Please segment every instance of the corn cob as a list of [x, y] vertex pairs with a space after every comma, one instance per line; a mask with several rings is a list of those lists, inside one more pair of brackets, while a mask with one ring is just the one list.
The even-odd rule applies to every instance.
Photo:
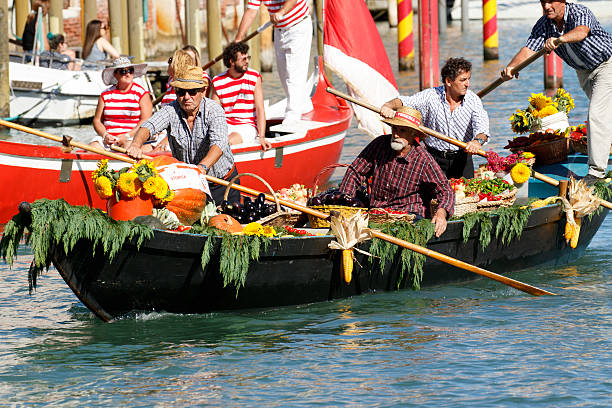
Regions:
[[576, 248], [578, 242], [581, 224], [581, 218], [576, 218], [575, 220], [577, 225], [573, 232], [573, 233], [572, 237], [570, 241], [570, 245], [572, 248]]
[[346, 283], [350, 283], [352, 279], [353, 261], [353, 249], [343, 249], [342, 252], [342, 266], [343, 276]]

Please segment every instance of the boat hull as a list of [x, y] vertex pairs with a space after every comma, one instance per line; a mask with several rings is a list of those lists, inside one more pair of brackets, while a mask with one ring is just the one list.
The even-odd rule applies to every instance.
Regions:
[[[236, 288], [231, 285], [224, 287], [220, 269], [221, 239], [217, 239], [211, 260], [204, 270], [201, 266], [201, 253], [206, 237], [198, 235], [156, 230], [153, 238], [143, 243], [139, 251], [133, 243], [126, 243], [113, 262], [109, 262], [98, 247], [93, 256], [90, 241], [80, 241], [69, 255], [59, 247], [52, 248], [52, 260], [60, 274], [81, 301], [100, 318], [106, 321], [133, 311], [163, 311], [175, 313], [203, 313], [219, 310], [274, 307], [324, 301], [357, 295], [369, 292], [410, 287], [407, 277], [399, 280], [400, 253], [382, 269], [376, 260], [372, 265], [365, 255], [355, 252], [357, 259], [351, 283], [345, 284], [340, 275], [341, 258], [339, 252], [328, 249], [332, 236], [273, 239], [268, 249], [262, 252], [258, 261], [250, 264], [244, 285], [236, 296]], [[581, 256], [607, 215], [607, 210], [603, 209], [592, 217], [584, 219], [577, 248], [571, 249], [563, 237], [565, 217], [559, 204], [534, 210], [521, 237], [505, 245], [498, 239], [494, 238], [484, 252], [478, 240], [478, 231], [473, 231], [465, 244], [462, 238], [463, 221], [452, 221], [444, 235], [427, 243], [428, 248], [499, 273], [505, 273], [539, 265], [559, 265], [571, 262]], [[475, 279], [477, 275], [428, 258], [424, 265], [422, 286], [436, 285], [456, 281]]]

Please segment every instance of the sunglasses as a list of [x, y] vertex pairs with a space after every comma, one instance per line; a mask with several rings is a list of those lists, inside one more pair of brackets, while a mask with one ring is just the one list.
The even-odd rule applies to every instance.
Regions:
[[190, 96], [195, 96], [198, 92], [203, 91], [204, 88], [186, 89], [179, 88], [175, 88], [175, 92], [178, 98], [179, 97], [184, 97], [186, 93], [189, 93]]
[[166, 63], [171, 64], [173, 60], [173, 57], [169, 57], [168, 60], [168, 62]]
[[121, 75], [134, 74], [134, 67], [130, 67], [126, 68], [123, 68], [115, 69], [114, 73], [117, 73]]

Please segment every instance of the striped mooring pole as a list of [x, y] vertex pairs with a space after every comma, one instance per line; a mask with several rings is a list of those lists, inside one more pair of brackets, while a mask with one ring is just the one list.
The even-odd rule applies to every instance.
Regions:
[[438, 0], [419, 0], [419, 29], [420, 71], [419, 73], [421, 90], [439, 85], [439, 77], [438, 73], [439, 67], [438, 14]]
[[546, 90], [555, 90], [558, 88], [563, 87], [563, 67], [561, 59], [554, 51], [544, 57], [544, 84]]
[[483, 35], [484, 57], [485, 60], [495, 60], [499, 59], [499, 54], [498, 45], [499, 43], [497, 25], [497, 19], [496, 15], [497, 13], [496, 0], [483, 0]]
[[398, 20], [398, 55], [399, 71], [415, 70], [414, 51], [413, 14], [412, 2], [411, 0], [397, 0]]

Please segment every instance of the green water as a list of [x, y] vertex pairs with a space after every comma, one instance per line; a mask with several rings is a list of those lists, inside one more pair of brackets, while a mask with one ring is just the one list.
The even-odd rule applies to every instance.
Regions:
[[[612, 220], [607, 218], [580, 262], [561, 268], [536, 268], [511, 274], [513, 278], [553, 291], [560, 296], [535, 298], [488, 280], [408, 291], [369, 294], [345, 300], [282, 308], [203, 315], [137, 314], [106, 324], [97, 319], [80, 303], [53, 268], [39, 279], [39, 288], [32, 296], [27, 293], [27, 272], [32, 255], [24, 248], [12, 269], [0, 263], [0, 406], [308, 406], [544, 406], [612, 406], [611, 326]], [[483, 64], [481, 54], [481, 29], [475, 21], [471, 32], [461, 34], [458, 21], [451, 27], [441, 50], [441, 61], [452, 55], [464, 55], [474, 62], [473, 89], [479, 90], [496, 76], [500, 68], [522, 44], [531, 26], [527, 21], [500, 21], [501, 61]], [[530, 93], [541, 91], [542, 67], [540, 62], [522, 72], [519, 82], [508, 83], [485, 98], [494, 140], [488, 147], [500, 151], [510, 133], [507, 119], [517, 107], [524, 107]], [[585, 120], [587, 101], [577, 84], [575, 74], [565, 65], [565, 87], [576, 99], [576, 109], [570, 117], [573, 124]], [[354, 123], [344, 146], [342, 162], [350, 161], [369, 140], [358, 132]], [[419, 78], [413, 73], [397, 75], [402, 93], [416, 92]], [[392, 60], [396, 62], [395, 32], [383, 33]], [[89, 128], [64, 128], [61, 133], [85, 134]], [[265, 82], [272, 83], [276, 79], [270, 74]], [[612, 21], [603, 21], [610, 30]]]

